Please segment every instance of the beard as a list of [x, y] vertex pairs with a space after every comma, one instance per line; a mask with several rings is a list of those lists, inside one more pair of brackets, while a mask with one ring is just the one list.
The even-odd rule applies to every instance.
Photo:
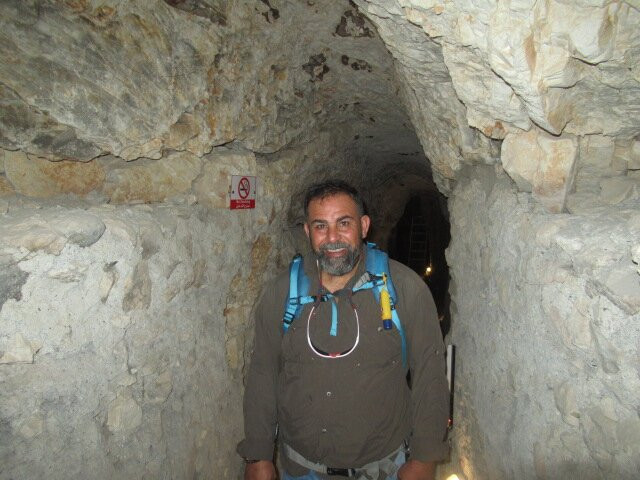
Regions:
[[[314, 252], [317, 259], [322, 270], [334, 276], [339, 276], [346, 275], [354, 269], [360, 257], [361, 249], [361, 243], [354, 247], [347, 243], [343, 242], [335, 242], [322, 245], [318, 250]], [[333, 250], [345, 248], [347, 252], [344, 256], [338, 257], [331, 257], [326, 254], [327, 250]]]

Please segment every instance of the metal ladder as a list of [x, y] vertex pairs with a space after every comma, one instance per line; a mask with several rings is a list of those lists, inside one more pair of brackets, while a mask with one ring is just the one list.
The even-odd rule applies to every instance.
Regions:
[[428, 226], [423, 216], [412, 216], [409, 237], [409, 243], [408, 266], [423, 276], [426, 266], [430, 264], [428, 232]]

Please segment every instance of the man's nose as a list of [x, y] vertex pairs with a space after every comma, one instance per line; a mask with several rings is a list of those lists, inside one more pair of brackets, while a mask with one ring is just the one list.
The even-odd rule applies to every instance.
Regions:
[[334, 242], [338, 240], [339, 236], [337, 226], [335, 225], [329, 225], [327, 234], [329, 242]]

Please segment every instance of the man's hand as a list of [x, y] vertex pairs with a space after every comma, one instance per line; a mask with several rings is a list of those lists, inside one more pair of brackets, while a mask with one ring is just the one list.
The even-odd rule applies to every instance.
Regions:
[[273, 462], [265, 460], [260, 461], [246, 464], [245, 469], [244, 480], [276, 480], [276, 471]]
[[398, 480], [434, 480], [435, 476], [436, 462], [428, 462], [426, 463], [415, 460], [408, 460], [398, 471], [397, 476]]

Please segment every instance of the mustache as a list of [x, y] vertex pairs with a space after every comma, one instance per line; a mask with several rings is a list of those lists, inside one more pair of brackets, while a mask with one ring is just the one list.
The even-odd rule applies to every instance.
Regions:
[[331, 243], [327, 243], [319, 247], [319, 252], [324, 252], [328, 250], [333, 250], [345, 248], [346, 249], [351, 250], [351, 245], [345, 242], [335, 242]]

